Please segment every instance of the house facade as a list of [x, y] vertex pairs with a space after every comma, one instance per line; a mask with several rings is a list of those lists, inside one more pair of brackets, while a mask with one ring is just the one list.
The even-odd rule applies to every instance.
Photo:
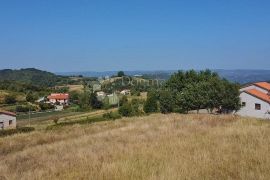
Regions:
[[50, 103], [55, 104], [59, 103], [61, 105], [68, 105], [69, 103], [69, 94], [65, 93], [67, 94], [59, 93], [54, 93], [47, 97]]
[[15, 129], [16, 127], [16, 114], [11, 112], [4, 111], [0, 111], [0, 130], [7, 129]]
[[239, 115], [243, 116], [261, 118], [270, 120], [270, 84], [266, 82], [257, 82], [259, 83], [254, 83], [240, 89], [240, 97], [242, 106], [240, 110], [236, 113]]

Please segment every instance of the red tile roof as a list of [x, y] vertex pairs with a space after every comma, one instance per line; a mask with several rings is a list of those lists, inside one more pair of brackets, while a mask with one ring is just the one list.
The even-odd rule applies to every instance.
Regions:
[[248, 89], [250, 90], [246, 90], [245, 92], [262, 100], [268, 103], [270, 103], [270, 95], [264, 93], [258, 90], [254, 89]]
[[15, 118], [16, 115], [17, 114], [12, 112], [0, 110], [0, 114], [6, 114], [4, 115], [14, 116]]
[[52, 95], [48, 96], [48, 99], [54, 99], [61, 100], [65, 100], [69, 99], [69, 94], [50, 94]]
[[259, 83], [254, 83], [254, 85], [255, 85], [262, 88], [267, 90], [270, 91], [270, 84], [266, 82], [257, 82]]

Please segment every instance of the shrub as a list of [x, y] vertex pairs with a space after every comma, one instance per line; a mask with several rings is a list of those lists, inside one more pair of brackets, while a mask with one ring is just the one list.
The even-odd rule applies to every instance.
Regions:
[[16, 99], [15, 95], [6, 95], [4, 101], [5, 104], [15, 104], [16, 103]]
[[40, 103], [39, 105], [40, 109], [44, 111], [47, 110], [54, 109], [54, 105], [47, 103]]
[[37, 109], [33, 106], [27, 105], [28, 106], [24, 105], [18, 105], [20, 106], [16, 106], [16, 112], [28, 112], [30, 109], [30, 111], [34, 111]]
[[147, 96], [147, 99], [144, 105], [144, 111], [145, 113], [149, 113], [158, 112], [158, 100], [157, 95], [153, 92], [149, 92]]
[[128, 117], [132, 116], [132, 107], [130, 103], [126, 103], [119, 108], [119, 113], [123, 116]]
[[117, 112], [107, 112], [109, 113], [105, 113], [103, 116], [103, 118], [108, 119], [117, 120], [115, 119], [120, 119], [122, 116]]

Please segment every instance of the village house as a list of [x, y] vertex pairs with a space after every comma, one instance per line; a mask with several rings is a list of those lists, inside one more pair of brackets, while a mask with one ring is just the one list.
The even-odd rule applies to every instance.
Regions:
[[127, 89], [123, 90], [120, 92], [120, 94], [125, 95], [130, 95], [131, 93], [131, 91]]
[[7, 129], [15, 129], [16, 127], [16, 114], [11, 112], [4, 111], [0, 111], [0, 130]]
[[238, 115], [252, 117], [267, 119], [270, 119], [270, 84], [266, 82], [257, 82], [259, 83], [254, 83], [244, 87], [240, 90], [240, 97], [242, 106], [240, 110], [237, 113]]
[[55, 93], [51, 94], [51, 95], [47, 97], [50, 103], [55, 104], [64, 105], [68, 105], [69, 103], [69, 94], [65, 93], [66, 94], [60, 93]]

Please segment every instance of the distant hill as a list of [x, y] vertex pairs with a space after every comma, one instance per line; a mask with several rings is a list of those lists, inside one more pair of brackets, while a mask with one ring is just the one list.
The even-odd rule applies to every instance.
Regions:
[[57, 84], [57, 82], [61, 81], [62, 77], [49, 72], [44, 71], [33, 68], [26, 68], [28, 69], [24, 69], [14, 70], [8, 69], [0, 70], [0, 81], [8, 80], [20, 82], [25, 83], [33, 84], [39, 86], [53, 86]]
[[[252, 82], [261, 81], [270, 81], [270, 70], [230, 70], [216, 69], [212, 71], [217, 72], [220, 76], [225, 78], [231, 81], [241, 83], [239, 84], [244, 84]], [[146, 78], [157, 79], [167, 79], [174, 73], [178, 71], [176, 70], [168, 70], [164, 71], [160, 70], [161, 71], [125, 71], [125, 74], [132, 76], [137, 75], [144, 75], [142, 76]], [[74, 72], [58, 73], [56, 74], [63, 75], [82, 75], [85, 77], [98, 77], [111, 76], [117, 74], [117, 71], [110, 71], [98, 72], [90, 71], [88, 72]]]

